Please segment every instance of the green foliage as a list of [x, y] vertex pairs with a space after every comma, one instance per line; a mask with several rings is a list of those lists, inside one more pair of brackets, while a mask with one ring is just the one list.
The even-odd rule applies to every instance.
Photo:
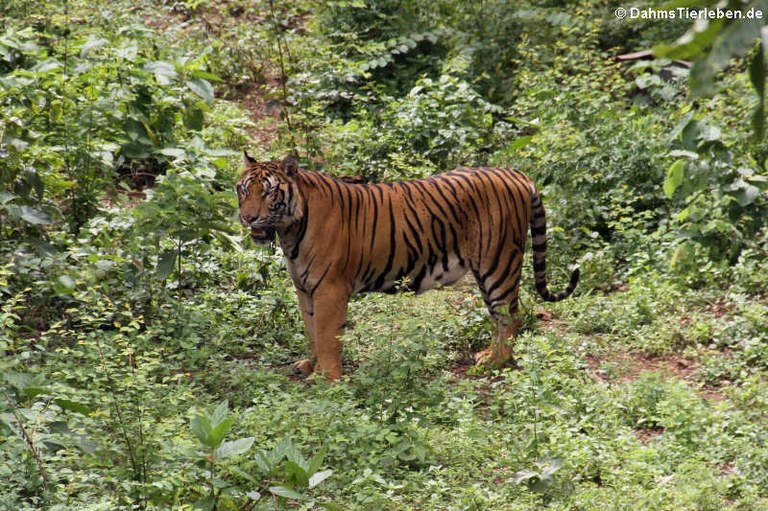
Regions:
[[[661, 44], [654, 47], [654, 53], [662, 57], [677, 59], [689, 59], [694, 61], [691, 73], [691, 92], [693, 96], [709, 96], [716, 92], [716, 78], [735, 57], [742, 57], [750, 50], [756, 47], [750, 59], [750, 80], [759, 99], [751, 118], [755, 135], [759, 138], [763, 138], [765, 131], [765, 92], [767, 43], [764, 28], [766, 21], [762, 16], [754, 16], [755, 12], [765, 13], [768, 8], [768, 3], [762, 0], [757, 0], [750, 2], [729, 1], [719, 8], [742, 12], [743, 19], [730, 18], [716, 19], [702, 28], [697, 24], [673, 44]], [[687, 2], [673, 2], [667, 7], [688, 6]]]
[[[72, 33], [67, 26], [72, 22], [70, 11], [46, 10], [39, 24], [18, 29], [8, 26], [0, 39], [4, 64], [0, 81], [0, 99], [7, 113], [0, 125], [0, 148], [5, 156], [2, 160], [3, 207], [0, 211], [4, 235], [20, 236], [31, 227], [52, 223], [62, 199], [70, 229], [76, 231], [97, 210], [104, 188], [114, 188], [118, 177], [137, 186], [146, 186], [174, 160], [191, 135], [204, 129], [204, 117], [215, 95], [210, 81], [217, 81], [217, 77], [205, 71], [206, 53], [197, 56], [173, 55], [153, 44], [153, 32], [130, 22], [120, 27], [110, 24], [111, 12], [99, 10], [95, 22], [105, 24], [106, 34]], [[61, 32], [53, 37], [45, 31]]]
[[[208, 492], [193, 504], [194, 509], [212, 510], [222, 506], [226, 508], [252, 506], [262, 500], [265, 489], [272, 495], [279, 509], [289, 509], [288, 503], [308, 501], [308, 505], [314, 505], [314, 501], [306, 494], [321, 484], [333, 474], [332, 470], [321, 470], [325, 455], [322, 451], [307, 461], [287, 438], [270, 450], [257, 449], [254, 457], [255, 465], [260, 473], [259, 477], [225, 464], [225, 460], [246, 454], [254, 444], [255, 437], [246, 437], [230, 441], [224, 441], [234, 422], [228, 415], [228, 402], [223, 400], [213, 411], [194, 415], [190, 422], [190, 428], [204, 449], [199, 454], [200, 463], [207, 468]], [[241, 479], [254, 486], [250, 491], [244, 492], [223, 478], [226, 472]], [[319, 503], [322, 508], [337, 509], [333, 503]]]
[[[755, 236], [764, 228], [763, 219], [768, 212], [768, 205], [762, 192], [768, 189], [768, 177], [754, 160], [747, 160], [743, 166], [732, 150], [731, 145], [724, 140], [720, 129], [695, 118], [693, 112], [687, 112], [673, 133], [681, 147], [669, 153], [678, 158], [668, 169], [663, 188], [668, 198], [681, 198], [686, 206], [676, 216], [681, 236], [703, 245], [710, 260], [734, 262], [742, 249], [751, 247]], [[684, 245], [678, 251], [675, 257], [675, 264], [685, 264]]]
[[[184, 171], [178, 172], [170, 171], [158, 181], [157, 185], [149, 192], [150, 198], [134, 210], [135, 216], [134, 227], [138, 235], [143, 236], [143, 246], [154, 245], [158, 258], [155, 269], [157, 278], [162, 281], [166, 279], [177, 266], [177, 287], [180, 291], [182, 287], [183, 252], [185, 247], [192, 247], [199, 254], [201, 247], [206, 247], [215, 239], [233, 249], [241, 250], [239, 240], [235, 237], [232, 225], [225, 220], [231, 216], [232, 202], [230, 193], [215, 190], [216, 169], [206, 169], [199, 164], [192, 162], [190, 166], [195, 169], [195, 173]], [[174, 244], [171, 248], [166, 247], [169, 240]]]

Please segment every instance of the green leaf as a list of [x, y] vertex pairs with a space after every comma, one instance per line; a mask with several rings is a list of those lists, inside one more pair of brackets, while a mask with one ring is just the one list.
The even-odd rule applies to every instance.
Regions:
[[155, 61], [145, 64], [144, 70], [154, 75], [159, 85], [166, 85], [171, 83], [171, 81], [177, 77], [177, 73], [173, 64], [163, 61]]
[[263, 450], [259, 450], [254, 458], [256, 463], [259, 470], [265, 474], [270, 474], [273, 470], [275, 468], [275, 464], [270, 456], [270, 452]]
[[37, 73], [45, 73], [62, 67], [61, 62], [56, 59], [51, 58], [34, 66], [31, 70]]
[[258, 479], [247, 472], [235, 466], [228, 467], [228, 471], [240, 478], [244, 479], [244, 480], [249, 482], [256, 486], [260, 485], [260, 478]]
[[539, 478], [539, 472], [528, 469], [523, 469], [516, 472], [509, 481], [515, 484], [527, 483], [529, 481], [534, 478]]
[[228, 413], [228, 400], [224, 400], [218, 404], [214, 410], [209, 416], [213, 427], [217, 426], [227, 417]]
[[333, 472], [331, 469], [318, 472], [311, 476], [308, 482], [308, 488], [312, 489], [319, 485], [333, 474]]
[[81, 51], [80, 54], [81, 58], [87, 58], [92, 51], [100, 48], [109, 42], [105, 39], [94, 35], [91, 35], [85, 43], [80, 47]]
[[214, 90], [211, 84], [207, 80], [200, 78], [194, 78], [186, 82], [187, 87], [193, 92], [199, 96], [203, 99], [208, 102], [212, 102], [214, 99]]
[[287, 438], [284, 442], [281, 442], [280, 446], [283, 452], [286, 459], [295, 463], [305, 471], [309, 468], [309, 464], [301, 453]]
[[686, 150], [695, 152], [698, 148], [699, 143], [702, 134], [706, 127], [702, 122], [694, 119], [689, 122], [683, 129], [681, 135], [681, 140], [683, 148]]
[[38, 173], [34, 170], [26, 170], [25, 175], [27, 180], [33, 187], [38, 198], [38, 200], [42, 201], [45, 187], [43, 181]]
[[285, 471], [289, 473], [298, 486], [303, 488], [307, 488], [309, 483], [309, 475], [305, 468], [293, 461], [287, 461], [284, 466]]
[[564, 464], [562, 459], [558, 458], [549, 458], [536, 463], [541, 469], [541, 479], [551, 479], [554, 473], [556, 473]]
[[697, 56], [712, 44], [712, 43], [723, 28], [723, 20], [718, 20], [707, 24], [703, 31], [699, 26], [695, 26], [687, 32], [671, 45], [664, 44], [658, 45], [653, 48], [653, 53], [657, 58], [678, 59], [689, 59]]
[[214, 426], [208, 436], [208, 440], [206, 444], [211, 448], [214, 449], [218, 447], [229, 432], [234, 422], [232, 418], [226, 418]]
[[683, 182], [685, 175], [685, 169], [684, 160], [677, 160], [669, 167], [666, 178], [663, 185], [663, 191], [668, 198], [671, 198], [675, 192]]
[[306, 497], [292, 489], [284, 486], [274, 486], [269, 488], [270, 493], [277, 496], [299, 501], [306, 500]]
[[0, 191], [0, 205], [4, 205], [10, 202], [17, 197], [15, 194], [5, 191]]
[[680, 119], [672, 131], [669, 135], [669, 141], [676, 140], [691, 121], [693, 118], [694, 111], [689, 109]]
[[167, 147], [157, 150], [156, 153], [175, 158], [182, 158], [187, 155], [184, 149], [172, 147]]
[[245, 493], [245, 496], [249, 499], [253, 501], [257, 501], [261, 499], [261, 495], [258, 491], [254, 490]]
[[513, 141], [508, 148], [509, 153], [515, 152], [529, 145], [533, 139], [533, 136], [522, 136]]
[[238, 237], [225, 232], [219, 231], [214, 231], [213, 236], [225, 247], [235, 252], [243, 252], [242, 244], [240, 242]]
[[644, 90], [653, 87], [662, 85], [662, 80], [659, 75], [651, 74], [646, 74], [636, 77], [635, 81], [638, 88]]
[[78, 402], [70, 400], [59, 398], [54, 398], [54, 403], [63, 409], [66, 410], [82, 414], [87, 415], [91, 413], [91, 408], [85, 404]]
[[192, 508], [195, 510], [204, 511], [212, 511], [216, 503], [215, 495], [210, 495], [200, 499], [194, 503]]
[[215, 457], [218, 459], [224, 459], [242, 454], [248, 451], [252, 446], [255, 440], [254, 436], [222, 443], [215, 451]]
[[177, 255], [176, 249], [168, 249], [159, 257], [156, 269], [157, 277], [161, 280], [167, 279], [173, 270]]
[[60, 275], [54, 283], [54, 290], [57, 294], [62, 295], [71, 295], [75, 289], [76, 285], [74, 281], [70, 276], [66, 275]]
[[204, 80], [218, 82], [223, 82], [224, 80], [218, 76], [212, 73], [198, 70], [191, 73], [194, 78], [206, 79]]
[[37, 386], [29, 386], [22, 389], [22, 391], [25, 396], [34, 397], [46, 393], [49, 389]]
[[199, 131], [203, 129], [204, 123], [204, 113], [202, 109], [193, 107], [190, 107], [185, 110], [183, 118], [183, 122], [186, 128], [195, 131]]
[[761, 41], [760, 40], [763, 51], [763, 55], [765, 60], [765, 66], [768, 67], [768, 25], [761, 27], [760, 33]]
[[319, 469], [321, 466], [325, 457], [327, 450], [324, 448], [319, 452], [311, 459], [307, 468], [307, 471], [310, 476], [314, 475]]
[[752, 185], [745, 182], [736, 192], [734, 195], [739, 205], [743, 207], [747, 206], [753, 203], [760, 195], [760, 191], [757, 187]]
[[[704, 58], [700, 58], [695, 62], [691, 72], [691, 91], [694, 96], [708, 96], [715, 92], [714, 80], [717, 73], [724, 69], [731, 59], [738, 56], [743, 56], [751, 48], [760, 37], [760, 31], [765, 20], [749, 19], [729, 20], [717, 36], [712, 44], [712, 48]], [[760, 9], [763, 2], [759, 0], [745, 5], [739, 5], [744, 13], [751, 8]]]
[[211, 423], [207, 416], [203, 415], [194, 415], [190, 421], [190, 427], [192, 431], [198, 439], [203, 445], [208, 445], [208, 438], [211, 431]]
[[27, 206], [20, 206], [20, 217], [26, 222], [30, 224], [37, 225], [41, 225], [50, 224], [51, 220], [49, 216], [45, 213], [37, 209]]

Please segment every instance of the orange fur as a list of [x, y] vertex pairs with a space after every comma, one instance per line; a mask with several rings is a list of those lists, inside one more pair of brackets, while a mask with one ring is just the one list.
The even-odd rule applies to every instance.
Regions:
[[368, 185], [345, 183], [319, 173], [302, 171], [291, 157], [279, 162], [256, 162], [246, 155], [246, 166], [237, 185], [241, 223], [252, 228], [252, 236], [257, 243], [279, 238], [299, 300], [313, 355], [312, 362], [300, 361], [302, 371], [313, 369], [330, 379], [338, 379], [342, 374], [340, 337], [346, 322], [348, 301], [352, 294], [369, 291], [395, 292], [406, 288], [420, 293], [439, 285], [449, 285], [471, 270], [498, 330], [493, 345], [476, 356], [478, 362], [501, 366], [513, 357], [512, 341], [518, 329], [515, 319], [525, 244], [529, 227], [532, 231], [536, 288], [545, 300], [558, 301], [573, 293], [578, 280], [578, 270], [574, 271], [567, 290], [554, 294], [547, 289], [545, 268], [546, 226], [543, 207], [531, 179], [516, 170], [500, 168], [465, 168], [419, 180]]

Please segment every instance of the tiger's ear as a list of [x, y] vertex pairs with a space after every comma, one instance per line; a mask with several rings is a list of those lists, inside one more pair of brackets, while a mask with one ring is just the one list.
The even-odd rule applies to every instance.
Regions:
[[256, 160], [249, 155], [245, 149], [243, 151], [243, 160], [245, 165], [248, 166], [252, 165], [256, 163]]
[[280, 167], [283, 172], [287, 177], [291, 178], [295, 178], [299, 171], [299, 162], [293, 156], [289, 156], [282, 160]]

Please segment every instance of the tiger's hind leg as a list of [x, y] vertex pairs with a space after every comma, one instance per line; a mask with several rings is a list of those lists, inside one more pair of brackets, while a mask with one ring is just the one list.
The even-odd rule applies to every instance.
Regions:
[[516, 251], [512, 256], [508, 266], [500, 269], [495, 267], [493, 271], [487, 270], [484, 274], [482, 269], [473, 273], [480, 288], [485, 302], [496, 328], [495, 337], [488, 348], [475, 354], [475, 362], [479, 365], [488, 365], [499, 368], [514, 362], [514, 342], [521, 323], [517, 320], [519, 284], [522, 267], [522, 252]]
[[475, 354], [475, 363], [478, 365], [487, 365], [498, 368], [514, 363], [514, 341], [518, 333], [520, 322], [516, 318], [508, 317], [495, 319], [496, 327], [496, 333], [495, 338], [489, 347]]

